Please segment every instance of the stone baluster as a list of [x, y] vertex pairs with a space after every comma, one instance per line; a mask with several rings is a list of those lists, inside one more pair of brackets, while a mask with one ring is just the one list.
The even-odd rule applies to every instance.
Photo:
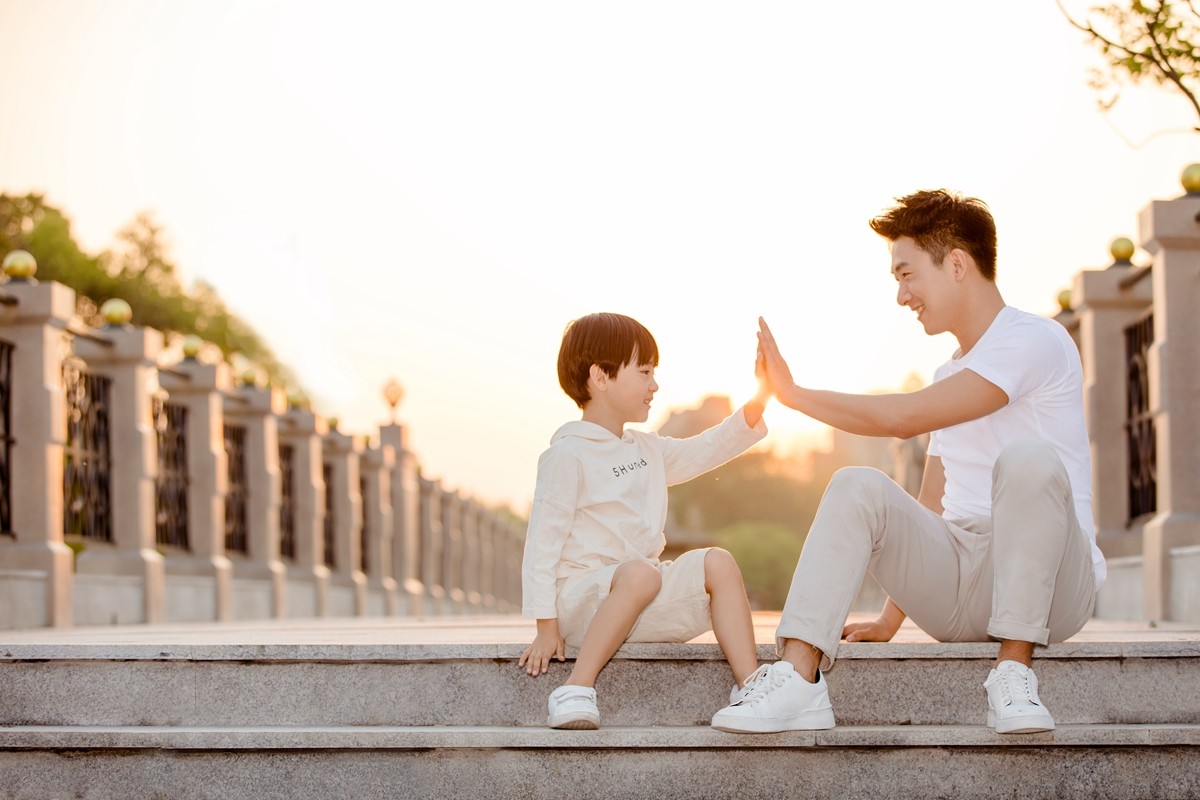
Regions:
[[443, 554], [443, 572], [448, 603], [447, 613], [461, 614], [466, 612], [466, 594], [463, 587], [464, 559], [465, 554], [461, 522], [461, 513], [462, 499], [457, 490], [448, 490], [443, 493], [441, 509], [444, 545]]
[[495, 548], [494, 544], [496, 513], [488, 509], [479, 508], [477, 518], [477, 527], [479, 547], [479, 580], [481, 609], [483, 613], [494, 613], [496, 609], [495, 576]]
[[463, 542], [463, 585], [465, 609], [468, 613], [476, 614], [482, 610], [481, 553], [481, 544], [478, 520], [482, 507], [470, 497], [461, 496], [459, 505], [460, 525]]
[[394, 616], [397, 612], [397, 584], [393, 574], [394, 563], [393, 546], [394, 513], [391, 500], [391, 490], [394, 453], [392, 447], [367, 448], [360, 456], [360, 482], [365, 490], [362, 494], [363, 518], [367, 533], [364, 544], [367, 549], [367, 614], [373, 616]]
[[160, 381], [169, 394], [169, 402], [183, 407], [185, 415], [184, 434], [188, 480], [187, 497], [187, 549], [167, 549], [165, 560], [168, 619], [174, 621], [229, 620], [234, 617], [231, 563], [225, 552], [225, 494], [227, 479], [227, 464], [223, 436], [223, 395], [231, 386], [228, 366], [223, 363], [203, 363], [197, 359], [199, 343], [185, 342], [185, 359], [170, 370], [160, 374]]
[[445, 614], [448, 610], [447, 590], [444, 585], [444, 542], [442, 518], [442, 490], [439, 481], [419, 476], [420, 498], [420, 523], [422, 547], [421, 578], [425, 592], [426, 614]]
[[14, 279], [0, 288], [0, 295], [12, 299], [0, 306], [0, 339], [11, 344], [9, 429], [4, 433], [15, 438], [10, 455], [11, 536], [0, 533], [0, 604], [6, 607], [9, 627], [71, 626], [73, 619], [73, 552], [65, 545], [63, 515], [64, 453], [67, 431], [62, 362], [70, 341], [66, 329], [75, 309], [75, 292], [59, 283], [33, 281], [36, 263], [25, 251], [15, 251], [5, 256], [4, 271]]
[[281, 443], [291, 448], [292, 478], [291, 494], [294, 521], [295, 555], [286, 561], [288, 617], [323, 617], [329, 614], [330, 569], [327, 565], [324, 534], [325, 502], [325, 486], [323, 474], [323, 439], [327, 430], [325, 422], [306, 409], [291, 408], [280, 418], [279, 431]]
[[286, 410], [286, 399], [281, 390], [254, 385], [252, 374], [244, 374], [242, 386], [234, 390], [225, 406], [226, 423], [245, 430], [243, 450], [246, 482], [246, 551], [243, 555], [229, 554], [233, 563], [235, 616], [240, 619], [256, 619], [287, 616], [286, 569], [280, 558], [279, 512], [281, 497], [279, 462], [278, 416]]
[[[75, 352], [87, 362], [87, 370], [111, 380], [111, 394], [107, 401], [113, 460], [109, 476], [111, 493], [111, 545], [90, 541], [76, 559], [75, 620], [77, 624], [156, 623], [166, 620], [164, 559], [156, 549], [155, 507], [157, 464], [157, 437], [152, 418], [152, 398], [159, 390], [157, 363], [163, 335], [155, 330], [128, 325], [132, 312], [125, 301], [108, 301], [102, 309], [107, 324], [97, 336], [77, 337]], [[97, 618], [91, 611], [99, 609], [105, 618]]]
[[393, 453], [390, 494], [392, 502], [394, 573], [397, 585], [397, 613], [404, 615], [419, 615], [423, 613], [424, 588], [421, 581], [422, 538], [421, 534], [419, 473], [415, 455], [407, 448], [404, 427], [395, 423], [380, 427], [381, 446], [390, 447]]
[[1071, 304], [1078, 322], [1084, 375], [1084, 403], [1091, 451], [1094, 518], [1098, 544], [1108, 558], [1139, 555], [1142, 548], [1140, 529], [1129, 530], [1129, 462], [1126, 423], [1127, 417], [1128, 365], [1125, 355], [1125, 330], [1148, 310], [1152, 301], [1150, 281], [1131, 282], [1133, 246], [1131, 240], [1119, 238], [1112, 243], [1113, 264], [1105, 270], [1087, 270], [1077, 273], [1071, 295]]
[[1150, 403], [1155, 427], [1157, 498], [1155, 515], [1143, 526], [1144, 615], [1150, 619], [1179, 619], [1190, 588], [1197, 576], [1173, 575], [1173, 551], [1200, 546], [1200, 340], [1200, 179], [1195, 168], [1184, 172], [1184, 185], [1190, 194], [1171, 201], [1155, 201], [1143, 210], [1138, 221], [1144, 249], [1152, 256], [1151, 277], [1154, 301], [1154, 341], [1149, 351]]
[[362, 446], [352, 437], [332, 429], [325, 437], [324, 455], [330, 487], [328, 495], [332, 500], [332, 512], [334, 523], [335, 563], [331, 574], [330, 595], [330, 615], [335, 616], [362, 616], [366, 608], [366, 578], [361, 569], [361, 501], [359, 474], [359, 456]]

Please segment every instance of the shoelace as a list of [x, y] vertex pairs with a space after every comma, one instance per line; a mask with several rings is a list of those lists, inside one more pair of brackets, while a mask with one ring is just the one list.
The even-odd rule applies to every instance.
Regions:
[[1028, 670], [1021, 672], [1015, 669], [1007, 669], [999, 673], [998, 678], [1002, 699], [1005, 705], [1041, 705], [1035, 698], [1030, 681], [1032, 671]]
[[[779, 687], [795, 673], [784, 675], [779, 671], [769, 669], [769, 665], [763, 665], [767, 668], [762, 676], [757, 679], [751, 692], [739, 704], [753, 705], [763, 700], [770, 692]], [[763, 666], [756, 673], [763, 670]]]
[[751, 697], [755, 692], [758, 685], [770, 671], [770, 664], [763, 664], [752, 673], [745, 681], [740, 688], [740, 691], [746, 691], [745, 695], [735, 703], [735, 705], [743, 703]]

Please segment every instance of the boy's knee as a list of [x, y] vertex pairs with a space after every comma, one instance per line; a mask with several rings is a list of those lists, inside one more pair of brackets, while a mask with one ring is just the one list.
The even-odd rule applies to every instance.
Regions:
[[620, 588], [651, 599], [661, 590], [662, 574], [656, 566], [645, 561], [629, 561], [618, 567], [613, 578], [612, 589]]
[[740, 579], [740, 570], [735, 558], [727, 550], [717, 547], [710, 547], [705, 554], [704, 563], [706, 576], [709, 580], [733, 577]]

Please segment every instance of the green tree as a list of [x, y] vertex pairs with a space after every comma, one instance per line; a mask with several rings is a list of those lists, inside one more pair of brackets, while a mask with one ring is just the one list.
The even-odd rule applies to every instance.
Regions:
[[714, 533], [714, 542], [729, 551], [739, 564], [752, 606], [759, 609], [781, 609], [784, 604], [805, 537], [795, 526], [776, 523], [747, 521], [736, 523]]
[[1199, 123], [1192, 129], [1200, 132], [1200, 100], [1197, 95], [1200, 85], [1200, 19], [1191, 0], [1130, 1], [1094, 7], [1082, 21], [1074, 19], [1063, 7], [1060, 0], [1055, 0], [1069, 23], [1086, 34], [1107, 60], [1107, 72], [1096, 70], [1091, 84], [1101, 95], [1100, 106], [1107, 111], [1119, 100], [1121, 85], [1127, 82], [1136, 84], [1146, 80], [1175, 89], [1187, 99]]
[[0, 193], [0, 254], [16, 249], [28, 250], [38, 262], [38, 279], [56, 281], [73, 288], [77, 295], [77, 315], [87, 324], [98, 327], [102, 324], [98, 309], [110, 298], [121, 298], [131, 305], [134, 323], [176, 335], [196, 334], [217, 346], [228, 359], [239, 354], [264, 368], [273, 384], [298, 387], [293, 373], [282, 365], [253, 329], [229, 310], [212, 285], [198, 281], [190, 292], [181, 285], [177, 267], [170, 258], [164, 230], [150, 214], [142, 213], [118, 233], [116, 247], [93, 256], [83, 252], [72, 236], [69, 219], [58, 209], [48, 205], [41, 194], [14, 196]]

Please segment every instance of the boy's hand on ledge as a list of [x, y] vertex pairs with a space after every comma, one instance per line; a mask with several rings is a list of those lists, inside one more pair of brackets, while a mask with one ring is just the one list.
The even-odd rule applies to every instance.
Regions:
[[518, 667], [525, 667], [528, 674], [533, 677], [547, 673], [551, 658], [557, 658], [560, 662], [565, 660], [565, 643], [558, 631], [556, 619], [540, 620], [536, 621], [538, 631], [534, 640], [521, 656], [518, 662]]
[[842, 638], [848, 642], [888, 642], [895, 634], [895, 630], [889, 630], [882, 618], [867, 622], [852, 623], [845, 626], [842, 633]]

